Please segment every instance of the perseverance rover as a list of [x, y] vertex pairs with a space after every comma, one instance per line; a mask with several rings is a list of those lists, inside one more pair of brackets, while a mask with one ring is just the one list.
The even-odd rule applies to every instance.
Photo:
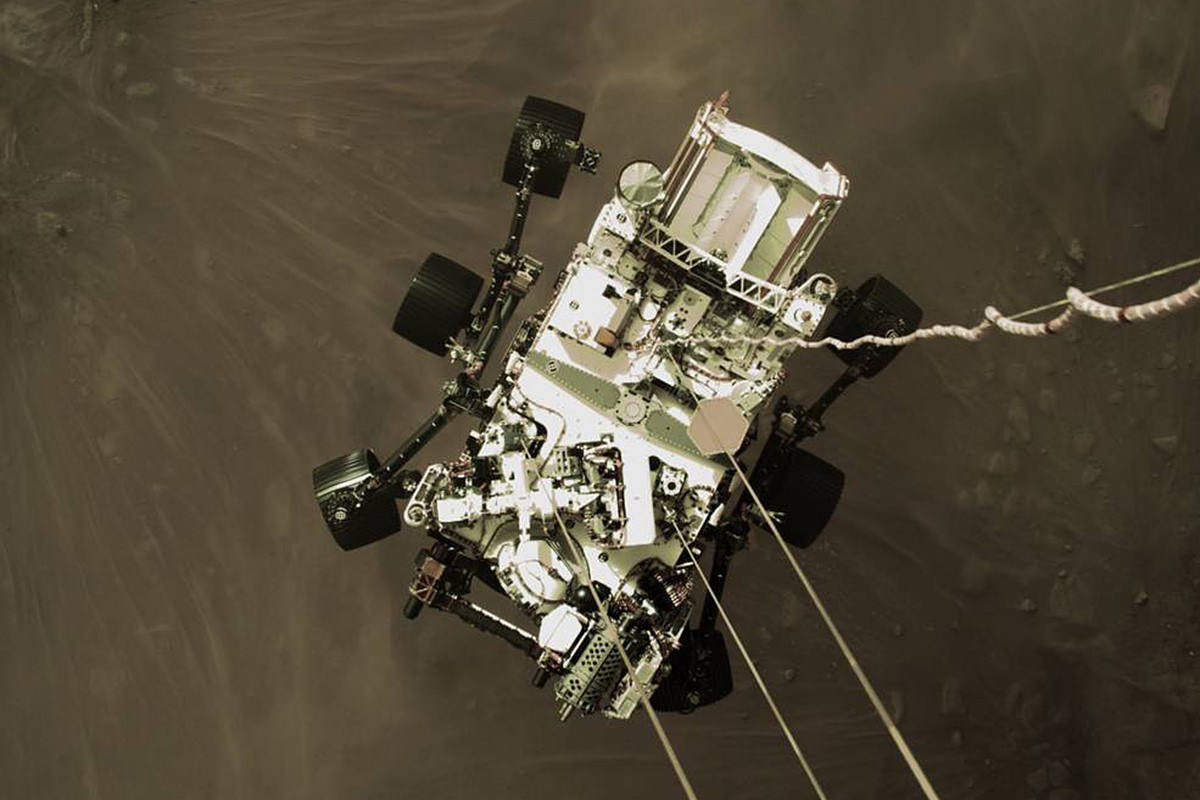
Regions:
[[[584, 113], [542, 98], [528, 97], [517, 119], [502, 178], [518, 188], [508, 241], [493, 253], [491, 282], [440, 254], [423, 263], [395, 317], [394, 331], [415, 345], [463, 366], [435, 413], [383, 463], [367, 448], [323, 464], [312, 473], [316, 500], [335, 541], [346, 551], [389, 537], [404, 524], [426, 530], [433, 541], [419, 552], [404, 615], [414, 619], [425, 606], [448, 612], [511, 643], [536, 661], [535, 686], [552, 681], [563, 719], [575, 712], [628, 718], [646, 691], [655, 709], [688, 712], [732, 691], [729, 660], [710, 596], [693, 625], [695, 556], [708, 546], [714, 551], [708, 582], [719, 598], [731, 559], [761, 516], [739, 489], [732, 461], [756, 438], [755, 420], [783, 379], [783, 366], [799, 340], [813, 337], [826, 317], [824, 334], [847, 340], [866, 334], [902, 335], [916, 328], [922, 311], [881, 276], [852, 291], [808, 266], [812, 252], [847, 195], [848, 180], [832, 166], [817, 167], [774, 139], [729, 120], [725, 97], [703, 104], [668, 168], [637, 160], [621, 169], [614, 194], [557, 278], [551, 304], [520, 323], [491, 385], [481, 381], [502, 331], [544, 267], [519, 249], [532, 194], [558, 198], [572, 167], [594, 174], [601, 154], [580, 142]], [[797, 445], [822, 429], [821, 414], [853, 381], [879, 373], [899, 347], [835, 351], [848, 367], [840, 378], [807, 409], [783, 398], [771, 409], [770, 432], [749, 480], [789, 543], [803, 548], [814, 541], [835, 510], [845, 480], [841, 472]], [[459, 458], [412, 471], [409, 461], [449, 419], [462, 412], [479, 419]], [[467, 598], [476, 581], [505, 596], [531, 620], [527, 631]]]

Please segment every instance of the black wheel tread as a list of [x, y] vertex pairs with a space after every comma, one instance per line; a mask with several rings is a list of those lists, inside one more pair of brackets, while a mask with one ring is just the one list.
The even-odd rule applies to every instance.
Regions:
[[[544, 98], [529, 95], [524, 103], [514, 128], [502, 174], [503, 182], [518, 187], [524, 174], [524, 158], [521, 146], [523, 132], [535, 124], [541, 124], [566, 139], [578, 141], [581, 134], [585, 118], [584, 112]], [[538, 194], [553, 198], [560, 197], [571, 165], [563, 163], [543, 166], [534, 182], [533, 191]]]
[[[892, 331], [897, 335], [905, 335], [917, 329], [923, 316], [923, 310], [900, 289], [881, 275], [876, 275], [864, 282], [856, 291], [857, 298], [853, 304], [836, 315], [824, 335], [844, 341], [851, 341], [864, 335], [888, 336]], [[867, 346], [851, 350], [834, 350], [835, 354], [849, 366], [859, 365], [864, 377], [870, 378], [878, 374], [897, 356], [902, 347], [890, 347]]]
[[828, 524], [840, 500], [845, 481], [844, 473], [836, 467], [808, 451], [795, 448], [781, 455], [780, 460], [756, 488], [765, 507], [774, 514], [778, 514], [780, 534], [788, 543], [804, 549], [814, 543]]
[[483, 284], [483, 278], [467, 268], [434, 252], [424, 262], [414, 278], [393, 322], [393, 331], [414, 344], [438, 356], [444, 356], [447, 350], [447, 341], [460, 332], [470, 319], [471, 311]]

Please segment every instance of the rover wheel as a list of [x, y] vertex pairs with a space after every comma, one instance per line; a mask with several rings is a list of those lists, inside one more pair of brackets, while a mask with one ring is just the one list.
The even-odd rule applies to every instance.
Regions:
[[688, 713], [700, 707], [714, 703], [729, 695], [733, 690], [732, 670], [724, 638], [719, 630], [703, 631], [688, 629], [681, 640], [681, 648], [670, 657], [671, 671], [651, 696], [651, 705], [656, 711]]
[[438, 356], [445, 356], [448, 341], [458, 334], [469, 321], [472, 308], [483, 284], [483, 278], [469, 269], [446, 257], [433, 253], [425, 261], [415, 276], [394, 320], [393, 331], [414, 344]]
[[[525, 132], [535, 124], [540, 124], [562, 140], [579, 141], [585, 117], [584, 112], [543, 98], [528, 96], [517, 119], [504, 166], [502, 177], [504, 182], [514, 186], [520, 185], [525, 169], [523, 142]], [[532, 189], [535, 193], [552, 198], [560, 197], [571, 165], [567, 160], [557, 159], [544, 163], [534, 181]]]
[[405, 604], [402, 613], [405, 618], [411, 620], [415, 620], [419, 615], [424, 606], [423, 602], [414, 596], [410, 595]]
[[807, 548], [817, 539], [830, 520], [838, 504], [844, 486], [845, 476], [841, 470], [807, 451], [797, 448], [790, 448], [776, 455], [764, 454], [771, 461], [756, 469], [751, 481], [763, 504], [772, 514], [782, 538], [790, 544], [800, 548]]
[[[828, 327], [825, 335], [848, 342], [864, 335], [901, 336], [916, 330], [923, 316], [922, 309], [900, 289], [882, 276], [874, 276], [862, 284], [855, 292], [856, 297], [849, 307], [838, 312]], [[835, 354], [848, 365], [859, 367], [863, 377], [871, 378], [883, 370], [898, 354], [902, 347], [880, 346], [867, 346], [852, 350], [833, 350]]]
[[363, 449], [329, 461], [313, 469], [314, 494], [331, 535], [342, 550], [348, 551], [376, 542], [394, 534], [400, 530], [401, 522], [395, 500], [390, 494], [383, 492], [368, 493], [360, 499], [360, 487], [375, 474], [379, 467], [378, 459], [370, 449]]

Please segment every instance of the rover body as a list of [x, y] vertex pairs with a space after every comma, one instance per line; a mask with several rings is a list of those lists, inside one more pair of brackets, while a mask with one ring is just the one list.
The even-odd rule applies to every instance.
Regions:
[[[437, 414], [384, 465], [364, 450], [317, 468], [313, 481], [328, 525], [345, 548], [394, 533], [397, 501], [406, 526], [426, 529], [433, 542], [418, 555], [407, 616], [428, 606], [453, 613], [519, 647], [537, 662], [535, 683], [550, 681], [563, 717], [577, 711], [627, 719], [644, 695], [666, 710], [690, 710], [729, 693], [728, 659], [710, 607], [694, 627], [696, 554], [715, 541], [712, 583], [719, 594], [729, 562], [754, 517], [732, 501], [736, 484], [732, 460], [753, 435], [753, 422], [784, 379], [784, 365], [800, 339], [812, 337], [837, 299], [855, 333], [877, 330], [881, 307], [863, 292], [840, 291], [833, 277], [811, 268], [810, 256], [847, 194], [848, 180], [828, 163], [820, 168], [777, 140], [730, 120], [724, 98], [703, 104], [667, 169], [637, 160], [621, 169], [614, 194], [560, 273], [549, 305], [520, 323], [491, 386], [478, 383], [498, 334], [543, 266], [517, 250], [531, 193], [557, 197], [569, 165], [594, 172], [599, 154], [579, 143], [582, 113], [531, 97], [518, 120], [503, 177], [519, 189], [508, 245], [494, 253], [493, 280], [479, 310], [472, 312], [483, 279], [441, 255], [426, 260], [398, 314], [394, 330], [426, 349], [463, 364]], [[774, 428], [755, 478], [777, 521], [798, 528], [797, 545], [808, 544], [830, 516], [841, 490], [841, 473], [796, 449], [795, 441], [819, 429], [818, 414], [783, 403], [775, 408]], [[458, 458], [411, 471], [405, 464], [449, 416], [465, 412], [480, 419]], [[529, 622], [514, 626], [466, 597], [475, 580], [508, 597]], [[871, 371], [847, 353], [850, 381]], [[916, 323], [917, 310], [887, 329], [894, 331]]]

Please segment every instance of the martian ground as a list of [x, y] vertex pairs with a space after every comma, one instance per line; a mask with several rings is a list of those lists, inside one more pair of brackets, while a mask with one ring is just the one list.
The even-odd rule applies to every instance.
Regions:
[[[988, 303], [1011, 313], [1200, 254], [1200, 5], [1193, 0], [860, 0], [650, 3], [393, 0], [0, 0], [0, 796], [7, 798], [323, 798], [663, 798], [684, 796], [647, 719], [558, 718], [551, 693], [531, 687], [529, 662], [447, 615], [400, 616], [420, 533], [410, 531], [346, 555], [330, 540], [311, 496], [311, 467], [360, 446], [388, 453], [433, 409], [453, 368], [392, 335], [390, 320], [420, 262], [433, 250], [481, 270], [506, 233], [512, 193], [498, 178], [516, 112], [531, 93], [586, 110], [585, 140], [605, 154], [598, 176], [573, 175], [561, 200], [535, 199], [524, 245], [548, 270], [522, 314], [546, 303], [555, 275], [608, 197], [620, 166], [638, 157], [668, 162], [699, 104], [729, 89], [732, 117], [848, 174], [851, 195], [810, 263], [850, 284], [882, 272], [924, 305], [926, 322], [975, 323]], [[1195, 800], [1200, 781], [1200, 310], [1158, 322], [1116, 327], [1086, 320], [1055, 339], [919, 343], [837, 404], [812, 449], [847, 473], [846, 495], [823, 539], [800, 560], [945, 800]], [[772, 540], [757, 533], [730, 574], [726, 597], [731, 616], [831, 799], [907, 800], [921, 793]], [[735, 656], [735, 693], [721, 704], [663, 721], [699, 797], [738, 800], [815, 797], [746, 668]], [[832, 355], [800, 352], [789, 365], [788, 393], [808, 401], [840, 370]], [[1123, 290], [1106, 299], [1131, 303], [1171, 293], [1197, 278], [1195, 270]], [[459, 420], [417, 462], [452, 457], [469, 426]]]

